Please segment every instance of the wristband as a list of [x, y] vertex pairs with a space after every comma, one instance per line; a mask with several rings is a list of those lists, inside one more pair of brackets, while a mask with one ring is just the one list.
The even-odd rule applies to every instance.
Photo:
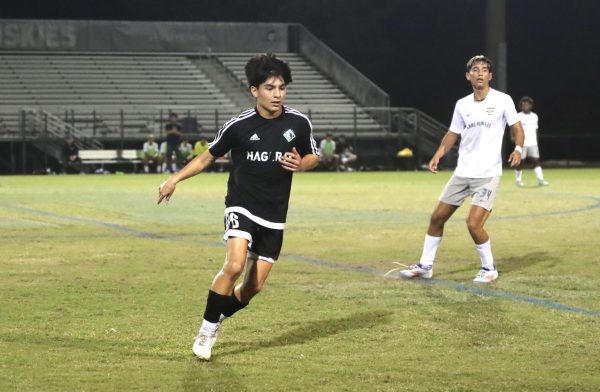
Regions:
[[521, 153], [521, 156], [523, 151], [521, 146], [516, 145], [514, 151], [519, 152], [520, 155]]

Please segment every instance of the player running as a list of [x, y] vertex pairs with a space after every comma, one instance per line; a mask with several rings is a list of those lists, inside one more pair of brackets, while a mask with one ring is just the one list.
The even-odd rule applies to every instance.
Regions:
[[538, 115], [532, 111], [534, 100], [528, 96], [524, 96], [519, 101], [519, 107], [521, 110], [518, 115], [524, 131], [524, 141], [522, 159], [521, 163], [515, 169], [515, 173], [516, 185], [520, 187], [524, 186], [522, 179], [522, 163], [528, 159], [531, 160], [537, 180], [539, 186], [545, 186], [550, 184], [544, 180], [543, 171], [540, 162], [540, 156], [538, 144]]
[[[290, 194], [293, 172], [310, 170], [317, 166], [320, 157], [312, 132], [312, 125], [308, 118], [298, 111], [284, 106], [287, 85], [292, 81], [289, 65], [272, 54], [262, 54], [251, 58], [245, 67], [250, 92], [256, 100], [256, 108], [245, 111], [225, 124], [218, 132], [207, 151], [195, 158], [178, 173], [172, 176], [159, 187], [159, 204], [164, 198], [168, 201], [173, 194], [177, 183], [201, 172], [219, 157], [231, 152], [232, 168], [229, 176], [227, 194], [225, 200], [224, 234], [223, 238], [226, 242], [226, 255], [223, 267], [215, 276], [208, 294], [202, 325], [192, 347], [193, 353], [200, 359], [209, 360], [221, 322], [246, 306], [255, 295], [259, 293], [280, 253]], [[242, 282], [234, 285], [245, 269], [245, 275]]]
[[513, 133], [516, 145], [508, 160], [513, 167], [520, 165], [524, 135], [512, 98], [508, 95], [491, 88], [489, 84], [492, 77], [492, 62], [484, 56], [478, 55], [467, 61], [466, 78], [471, 84], [473, 93], [457, 101], [449, 130], [428, 165], [430, 171], [436, 174], [440, 159], [449, 151], [460, 137], [458, 164], [453, 175], [442, 192], [430, 219], [420, 262], [400, 272], [402, 276], [407, 278], [420, 277], [428, 279], [432, 277], [432, 268], [435, 256], [442, 239], [445, 223], [464, 201], [467, 197], [471, 197], [471, 206], [467, 220], [467, 226], [480, 257], [482, 267], [473, 281], [477, 283], [488, 283], [497, 279], [498, 273], [494, 264], [489, 236], [483, 227], [491, 211], [499, 186], [502, 169], [501, 147], [505, 128], [508, 122]]

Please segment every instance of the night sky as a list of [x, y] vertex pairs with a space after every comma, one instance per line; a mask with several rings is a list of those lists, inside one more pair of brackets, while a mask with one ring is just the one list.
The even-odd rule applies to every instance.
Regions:
[[[464, 77], [464, 63], [474, 54], [485, 53], [485, 0], [463, 0], [368, 0], [279, 0], [275, 2], [244, 0], [185, 0], [163, 1], [152, 0], [56, 1], [23, 1], [3, 1], [0, 5], [0, 18], [131, 20], [282, 22], [300, 23], [382, 88], [390, 95], [393, 106], [417, 107], [444, 123], [449, 124], [455, 101], [471, 91]], [[507, 0], [508, 92], [516, 102], [523, 95], [531, 95], [536, 101], [535, 111], [540, 115], [540, 131], [550, 133], [600, 133], [596, 115], [600, 110], [600, 98], [598, 76], [600, 69], [600, 0]]]

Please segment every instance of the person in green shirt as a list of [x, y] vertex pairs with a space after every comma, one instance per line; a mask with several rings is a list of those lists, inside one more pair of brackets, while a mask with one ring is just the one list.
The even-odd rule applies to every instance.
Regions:
[[202, 138], [195, 143], [193, 153], [194, 156], [198, 156], [202, 154], [204, 151], [208, 150], [208, 145], [209, 147], [208, 141], [204, 138]]

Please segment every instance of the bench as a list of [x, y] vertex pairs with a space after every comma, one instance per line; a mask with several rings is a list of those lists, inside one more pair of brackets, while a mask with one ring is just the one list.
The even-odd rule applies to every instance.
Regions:
[[133, 164], [134, 172], [137, 172], [137, 165], [142, 163], [141, 152], [135, 149], [127, 150], [80, 150], [79, 155], [82, 165], [100, 165], [101, 170], [104, 171], [104, 165], [109, 164]]

